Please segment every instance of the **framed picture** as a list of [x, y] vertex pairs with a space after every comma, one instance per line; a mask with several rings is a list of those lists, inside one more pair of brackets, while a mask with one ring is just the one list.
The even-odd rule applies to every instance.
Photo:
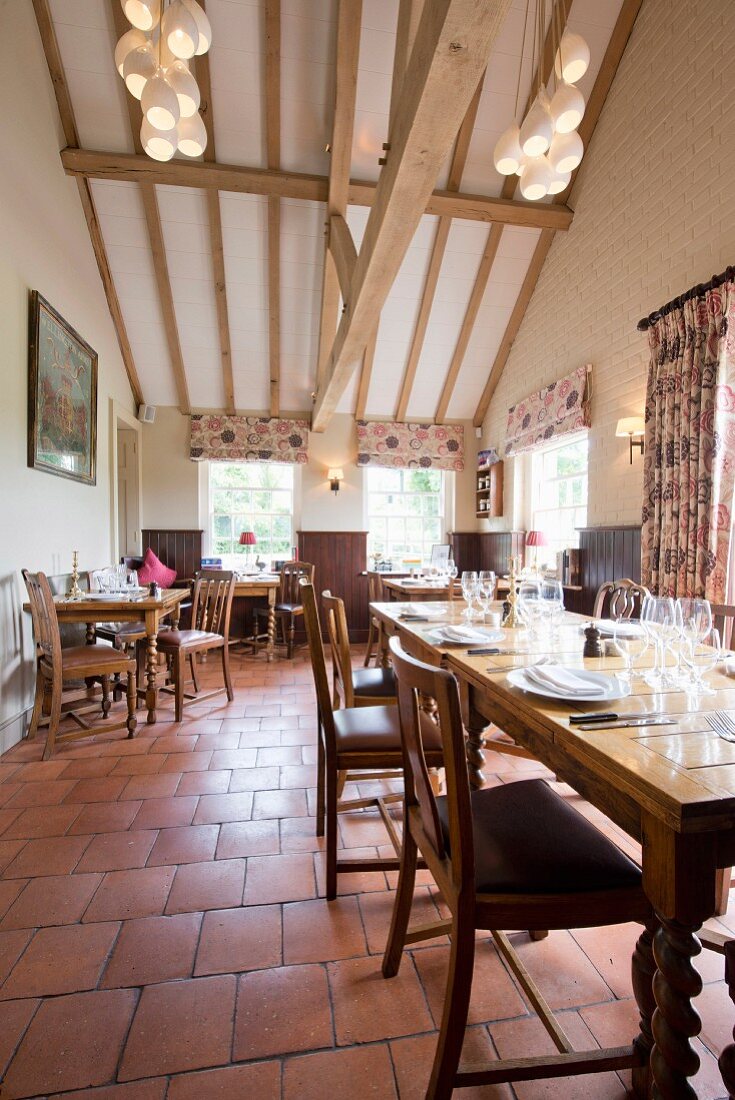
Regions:
[[29, 321], [29, 381], [28, 466], [91, 485], [96, 483], [97, 408], [97, 380], [98, 358], [96, 353], [37, 291], [31, 291]]

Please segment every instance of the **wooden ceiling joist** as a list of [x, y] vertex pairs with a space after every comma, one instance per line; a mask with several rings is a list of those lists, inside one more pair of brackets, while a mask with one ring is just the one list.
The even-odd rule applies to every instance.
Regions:
[[[435, 414], [435, 422], [440, 423], [446, 419], [449, 407], [492, 270], [502, 236], [504, 226], [497, 224], [491, 227], [465, 315], [446, 379], [440, 395]], [[546, 83], [551, 75], [554, 58], [554, 43], [565, 28], [572, 0], [556, 0], [537, 70], [533, 74], [530, 93], [524, 109], [524, 116], [532, 104], [539, 75], [542, 83]], [[513, 200], [518, 183], [518, 178], [514, 175], [505, 178], [500, 197]]]
[[[61, 151], [62, 164], [67, 174], [92, 178], [199, 188], [326, 202], [328, 198], [329, 178], [319, 175], [201, 162], [187, 162], [175, 159], [166, 163], [156, 162], [145, 156], [84, 150], [68, 147]], [[478, 222], [507, 224], [528, 228], [567, 230], [572, 223], [573, 211], [565, 205], [553, 205], [439, 190], [434, 190], [425, 201], [425, 213]], [[347, 204], [372, 207], [376, 201], [377, 183], [351, 180], [348, 187]]]
[[[270, 170], [280, 170], [281, 105], [281, 11], [280, 0], [265, 0], [265, 26], [266, 48], [265, 73], [265, 98], [267, 165]], [[268, 195], [268, 298], [269, 320], [269, 396], [270, 414], [273, 418], [279, 415], [280, 399], [280, 263], [281, 223], [280, 198], [275, 195]]]
[[387, 161], [380, 177], [354, 273], [347, 308], [343, 314], [332, 351], [328, 375], [317, 394], [311, 425], [316, 431], [324, 431], [378, 323], [379, 315], [432, 191], [438, 172], [452, 145], [487, 62], [490, 51], [509, 8], [510, 0], [437, 0], [424, 7], [403, 86]]
[[[555, 235], [552, 230], [542, 232], [531, 260], [517, 301], [506, 328], [473, 420], [474, 427], [481, 427], [502, 374]], [[578, 132], [587, 150], [640, 9], [643, 0], [624, 0], [599, 70]], [[566, 191], [554, 199], [554, 203], [566, 201], [577, 175], [576, 170]]]
[[[88, 180], [80, 176], [76, 179], [80, 198], [98, 268], [128, 379], [136, 404], [144, 403], [143, 395], [112, 275], [93, 196]], [[55, 95], [67, 147], [77, 147], [80, 143], [70, 96], [47, 0], [33, 0], [34, 11], [45, 56]]]
[[342, 216], [335, 214], [330, 217], [329, 228], [329, 247], [336, 269], [340, 289], [345, 299], [349, 290], [357, 258], [357, 254], [353, 239], [346, 222]]

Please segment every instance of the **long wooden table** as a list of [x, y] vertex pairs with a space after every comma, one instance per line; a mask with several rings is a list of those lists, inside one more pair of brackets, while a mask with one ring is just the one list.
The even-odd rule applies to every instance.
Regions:
[[[700, 1061], [690, 1042], [702, 1024], [692, 1002], [703, 986], [692, 960], [701, 951], [696, 932], [715, 912], [717, 870], [735, 864], [735, 745], [718, 737], [706, 723], [707, 710], [735, 710], [735, 680], [718, 671], [707, 679], [717, 694], [701, 697], [692, 711], [684, 691], [667, 689], [657, 693], [637, 679], [631, 696], [608, 704], [558, 702], [519, 690], [508, 682], [506, 671], [529, 664], [550, 649], [548, 643], [531, 643], [526, 630], [504, 630], [498, 648], [527, 651], [512, 655], [470, 656], [465, 648], [434, 645], [428, 636], [435, 623], [401, 622], [399, 604], [383, 603], [370, 605], [387, 635], [398, 634], [406, 649], [422, 660], [447, 666], [459, 679], [472, 775], [482, 768], [483, 733], [491, 723], [499, 726], [642, 845], [643, 886], [660, 922], [654, 941], [655, 958], [636, 958], [633, 982], [642, 1020], [637, 1049], [649, 1053], [653, 1096], [686, 1100], [696, 1095], [687, 1080], [696, 1074]], [[678, 719], [675, 725], [584, 732], [569, 724], [570, 713], [612, 710], [620, 714], [661, 711]], [[582, 616], [567, 615], [553, 650], [558, 663], [608, 672], [621, 668], [616, 658], [583, 659]], [[634, 1071], [634, 1091], [642, 1097], [649, 1093], [648, 1067]], [[463, 604], [443, 603], [444, 622], [460, 622]]]

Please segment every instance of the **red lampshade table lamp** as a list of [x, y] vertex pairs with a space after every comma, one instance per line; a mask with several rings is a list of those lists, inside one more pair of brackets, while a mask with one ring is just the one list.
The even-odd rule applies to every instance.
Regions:
[[[240, 533], [239, 544], [242, 546], [252, 546], [256, 545], [257, 541], [256, 537], [253, 531], [247, 530]], [[249, 553], [246, 556], [246, 565], [249, 564]]]
[[530, 530], [526, 533], [525, 546], [533, 548], [532, 568], [537, 569], [537, 553], [539, 547], [544, 547], [548, 545], [548, 541], [544, 533], [538, 530]]

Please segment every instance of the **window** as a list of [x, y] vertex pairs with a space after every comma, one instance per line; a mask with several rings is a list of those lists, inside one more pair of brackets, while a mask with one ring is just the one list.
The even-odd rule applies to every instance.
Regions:
[[578, 533], [576, 528], [585, 526], [587, 519], [588, 472], [588, 438], [579, 436], [572, 441], [554, 445], [532, 454], [533, 511], [532, 528], [544, 532], [549, 545], [539, 551], [539, 564], [555, 564], [555, 553], [566, 548], [578, 546]]
[[444, 542], [444, 478], [441, 470], [394, 469], [369, 466], [366, 472], [368, 521], [368, 554], [381, 553], [384, 558], [398, 561], [405, 557], [418, 557], [429, 561], [432, 544]]
[[[290, 559], [293, 542], [293, 506], [294, 472], [292, 465], [275, 463], [227, 463], [211, 462], [209, 466], [210, 547], [212, 556], [221, 557], [225, 566], [233, 568], [242, 563], [242, 555], [257, 553], [263, 559]], [[239, 537], [243, 530], [253, 530], [257, 540], [255, 547], [239, 546]]]

